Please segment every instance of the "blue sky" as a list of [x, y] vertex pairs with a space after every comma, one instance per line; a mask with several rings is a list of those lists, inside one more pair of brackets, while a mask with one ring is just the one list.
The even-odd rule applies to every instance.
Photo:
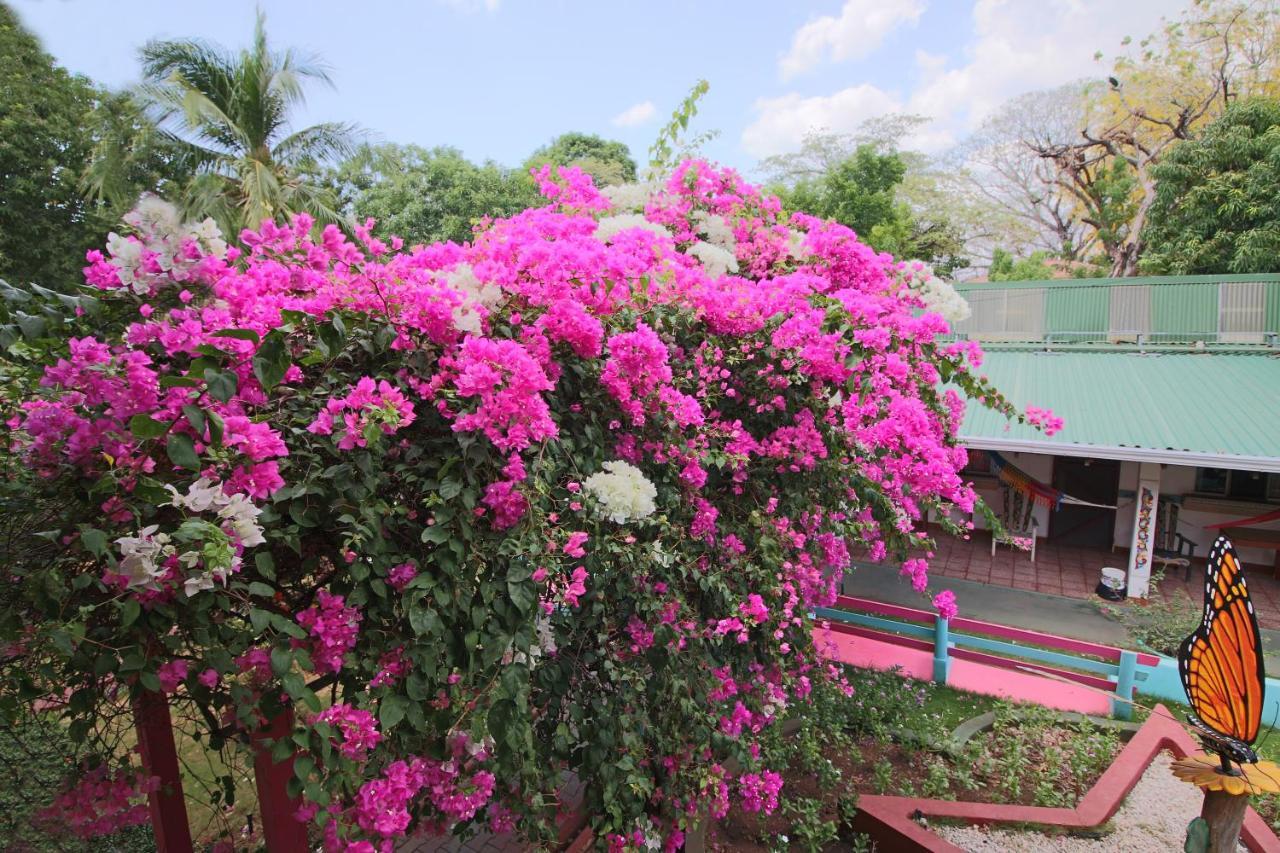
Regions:
[[[468, 156], [513, 165], [563, 130], [580, 130], [622, 139], [640, 162], [658, 129], [698, 77], [712, 84], [695, 127], [721, 131], [707, 151], [711, 157], [750, 172], [760, 157], [794, 149], [808, 129], [853, 130], [863, 119], [888, 112], [914, 112], [935, 119], [913, 142], [926, 151], [940, 151], [959, 140], [999, 103], [1011, 96], [1107, 70], [1092, 59], [1095, 50], [1114, 51], [1124, 35], [1144, 36], [1183, 7], [1183, 0], [1129, 0], [1119, 9], [1109, 0], [814, 0], [807, 2], [538, 0], [369, 0], [361, 4], [291, 0], [261, 0], [273, 44], [314, 51], [328, 61], [336, 90], [313, 89], [299, 121], [354, 121], [383, 141], [460, 147]], [[60, 63], [115, 88], [136, 82], [138, 48], [150, 38], [199, 37], [231, 47], [248, 42], [256, 5], [252, 0], [220, 0], [216, 3], [138, 0], [11, 0], [19, 15]]]

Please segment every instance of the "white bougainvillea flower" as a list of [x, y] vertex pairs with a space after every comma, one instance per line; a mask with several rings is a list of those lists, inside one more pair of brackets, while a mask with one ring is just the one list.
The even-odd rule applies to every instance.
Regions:
[[605, 471], [593, 474], [583, 482], [583, 487], [602, 504], [607, 517], [617, 523], [623, 523], [648, 517], [656, 511], [656, 488], [638, 468], [624, 461], [616, 460], [603, 463]]

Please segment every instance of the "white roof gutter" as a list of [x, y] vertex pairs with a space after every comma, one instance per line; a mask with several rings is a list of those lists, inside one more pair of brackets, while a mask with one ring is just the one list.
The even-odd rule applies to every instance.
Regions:
[[963, 446], [973, 449], [1028, 453], [1168, 464], [1198, 467], [1210, 467], [1274, 473], [1280, 473], [1280, 458], [1236, 455], [1176, 450], [1062, 443], [1038, 441], [968, 437], [961, 435], [957, 439]]

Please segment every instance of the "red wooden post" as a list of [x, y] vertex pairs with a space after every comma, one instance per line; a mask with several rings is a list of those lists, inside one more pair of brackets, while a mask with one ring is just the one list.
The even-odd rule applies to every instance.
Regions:
[[254, 767], [263, 831], [268, 853], [307, 853], [307, 826], [294, 817], [301, 804], [300, 797], [289, 797], [287, 790], [288, 782], [293, 776], [293, 755], [278, 763], [272, 761], [271, 746], [263, 742], [290, 738], [293, 731], [294, 717], [291, 709], [286, 709], [269, 721], [267, 725], [252, 734], [255, 752]]
[[166, 697], [161, 693], [144, 689], [134, 700], [133, 704], [139, 747], [147, 773], [160, 778], [160, 785], [149, 796], [149, 807], [157, 848], [160, 853], [192, 853], [193, 847], [187, 816], [168, 703]]

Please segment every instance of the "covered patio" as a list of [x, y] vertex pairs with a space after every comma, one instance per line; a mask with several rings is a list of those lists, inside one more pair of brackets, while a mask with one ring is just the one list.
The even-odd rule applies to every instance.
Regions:
[[[990, 533], [978, 529], [968, 541], [942, 534], [936, 537], [937, 547], [930, 562], [931, 574], [943, 588], [947, 577], [996, 586], [1101, 602], [1094, 591], [1099, 581], [1101, 569], [1108, 566], [1123, 568], [1129, 558], [1123, 549], [1112, 550], [1058, 544], [1051, 540], [1041, 540], [1038, 545], [1034, 564], [1028, 554], [1005, 546], [998, 547], [992, 556]], [[1269, 565], [1245, 562], [1250, 592], [1261, 627], [1280, 630], [1280, 582]], [[1202, 601], [1204, 562], [1202, 557], [1192, 564], [1190, 581], [1184, 580], [1183, 571], [1170, 571], [1152, 591], [1162, 597], [1183, 596], [1198, 606]]]

